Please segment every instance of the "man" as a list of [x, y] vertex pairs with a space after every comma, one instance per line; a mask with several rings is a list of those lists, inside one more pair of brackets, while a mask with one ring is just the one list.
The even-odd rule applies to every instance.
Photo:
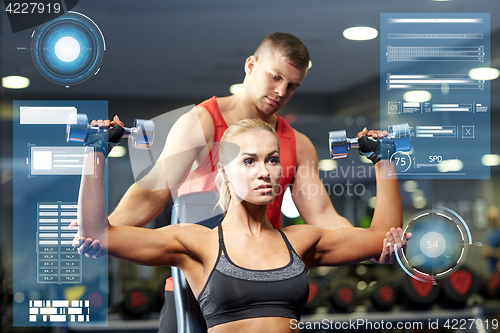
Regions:
[[[293, 129], [276, 112], [287, 103], [306, 77], [309, 64], [309, 53], [304, 44], [295, 36], [285, 33], [277, 32], [266, 37], [252, 56], [248, 57], [245, 62], [245, 78], [240, 92], [231, 96], [220, 98], [213, 97], [197, 106], [178, 120], [169, 133], [164, 150], [154, 167], [146, 177], [130, 187], [109, 219], [111, 225], [124, 225], [143, 226], [149, 223], [163, 210], [166, 203], [175, 193], [179, 195], [190, 192], [215, 190], [214, 180], [217, 163], [216, 144], [226, 128], [239, 120], [250, 118], [263, 120], [272, 125], [277, 132], [280, 142], [283, 172], [280, 184], [282, 191], [268, 209], [267, 217], [276, 228], [281, 227], [280, 210], [284, 189], [290, 184], [293, 199], [305, 223], [328, 229], [353, 227], [347, 220], [336, 212], [318, 175], [318, 157], [312, 142], [304, 135]], [[383, 245], [381, 256], [378, 261], [382, 263], [389, 263], [393, 261], [390, 243], [401, 245], [403, 235], [388, 233]], [[100, 256], [100, 245], [90, 239], [80, 239], [80, 253], [85, 253], [89, 256]], [[391, 209], [391, 202], [382, 197], [377, 200], [375, 214], [381, 214]], [[375, 138], [388, 135], [380, 131], [368, 131], [364, 129], [361, 134]], [[379, 159], [376, 148], [365, 152], [374, 163]], [[175, 311], [173, 307], [165, 311], [175, 323]], [[116, 117], [113, 122], [106, 121], [104, 125], [112, 125], [120, 121]], [[189, 174], [194, 162], [197, 166], [196, 170]], [[165, 324], [161, 323], [160, 331], [167, 332], [161, 329]]]

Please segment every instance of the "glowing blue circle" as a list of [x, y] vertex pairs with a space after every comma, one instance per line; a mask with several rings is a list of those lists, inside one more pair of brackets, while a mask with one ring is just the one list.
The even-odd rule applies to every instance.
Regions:
[[472, 240], [469, 228], [463, 219], [453, 211], [444, 207], [433, 207], [435, 208], [421, 211], [415, 214], [407, 220], [403, 229], [406, 232], [411, 232], [414, 236], [407, 242], [406, 251], [399, 250], [396, 254], [397, 260], [402, 269], [409, 275], [418, 280], [425, 281], [441, 279], [451, 275], [462, 266], [467, 254], [468, 245], [472, 244]]
[[[32, 55], [35, 66], [44, 77], [55, 83], [67, 86], [80, 83], [97, 74], [106, 48], [104, 38], [98, 26], [86, 16], [82, 14], [74, 12], [68, 12], [68, 13], [45, 23], [39, 27], [33, 36], [32, 49]], [[75, 52], [78, 48], [79, 52]]]
[[55, 47], [55, 54], [61, 61], [66, 62], [71, 62], [77, 59], [80, 53], [80, 45], [76, 39], [72, 37], [66, 36], [68, 37], [63, 37], [56, 42]]
[[434, 258], [438, 257], [442, 255], [446, 248], [446, 240], [441, 234], [437, 232], [432, 231], [427, 233], [420, 239], [420, 249], [424, 255], [430, 258]]

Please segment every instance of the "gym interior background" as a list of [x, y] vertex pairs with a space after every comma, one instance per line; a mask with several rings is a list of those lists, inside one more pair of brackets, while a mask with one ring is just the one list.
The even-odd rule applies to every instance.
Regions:
[[[13, 199], [13, 172], [24, 162], [13, 158], [13, 123], [19, 120], [19, 114], [13, 112], [13, 100], [107, 100], [110, 118], [117, 113], [127, 126], [136, 118], [150, 119], [175, 109], [200, 102], [212, 96], [228, 96], [230, 85], [242, 82], [244, 61], [268, 33], [283, 30], [296, 35], [308, 46], [313, 66], [303, 84], [289, 103], [279, 113], [297, 129], [308, 136], [316, 147], [320, 160], [328, 160], [327, 132], [345, 128], [350, 138], [364, 127], [380, 128], [380, 37], [365, 41], [346, 40], [341, 32], [354, 26], [368, 26], [380, 30], [380, 13], [491, 13], [490, 68], [500, 67], [500, 2], [488, 0], [412, 1], [386, 0], [352, 0], [307, 2], [296, 0], [284, 0], [241, 2], [223, 0], [213, 3], [200, 0], [180, 1], [107, 1], [81, 0], [72, 10], [84, 14], [97, 24], [104, 37], [106, 48], [97, 74], [80, 83], [67, 87], [50, 81], [38, 71], [31, 52], [33, 28], [13, 33], [4, 6], [0, 19], [0, 73], [2, 77], [18, 75], [29, 78], [31, 84], [25, 89], [0, 88], [0, 170], [1, 174], [0, 209], [0, 325], [3, 332], [66, 331], [66, 328], [13, 328], [12, 321], [14, 255], [12, 251], [13, 209], [24, 204], [22, 198]], [[366, 263], [346, 267], [313, 269], [310, 273], [312, 296], [307, 308], [309, 320], [332, 319], [339, 323], [355, 317], [408, 322], [453, 319], [448, 329], [459, 328], [462, 320], [479, 319], [490, 324], [485, 331], [495, 331], [493, 319], [500, 320], [500, 278], [491, 275], [483, 250], [494, 227], [491, 223], [490, 207], [500, 206], [500, 165], [487, 161], [491, 166], [490, 179], [424, 179], [400, 181], [405, 220], [420, 211], [439, 205], [450, 208], [461, 216], [470, 228], [474, 245], [470, 246], [463, 267], [473, 273], [456, 282], [443, 282], [430, 289], [412, 283], [398, 264], [383, 266]], [[170, 275], [169, 269], [138, 266], [109, 258], [109, 330], [121, 331], [138, 329], [155, 331], [165, 277]], [[375, 190], [373, 177], [331, 176], [331, 170], [320, 172], [323, 182], [337, 191], [330, 191], [334, 207], [356, 225], [364, 225], [369, 218]], [[109, 159], [109, 212], [113, 209], [134, 180], [128, 150], [123, 157]], [[491, 80], [491, 155], [500, 154], [500, 80]], [[354, 151], [346, 159], [337, 161], [337, 167], [368, 168]], [[153, 228], [169, 224], [172, 202], [149, 226]], [[353, 186], [360, 184], [358, 193], [348, 192], [347, 181]], [[283, 224], [297, 223], [297, 219], [283, 216]], [[44, 188], [32, 188], [42, 194]]]

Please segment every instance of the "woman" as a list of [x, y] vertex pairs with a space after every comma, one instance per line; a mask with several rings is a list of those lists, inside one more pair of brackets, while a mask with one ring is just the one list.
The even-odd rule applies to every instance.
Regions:
[[[386, 237], [392, 243], [402, 236], [400, 228], [402, 221], [402, 212], [397, 179], [385, 179], [378, 182], [377, 194], [383, 194], [391, 200], [392, 207], [376, 206], [372, 224], [369, 229], [349, 228], [330, 231], [305, 225], [287, 227], [280, 231], [273, 228], [266, 216], [267, 205], [274, 200], [278, 190], [281, 171], [279, 145], [274, 129], [264, 121], [247, 119], [236, 123], [228, 128], [221, 140], [217, 181], [220, 193], [220, 204], [224, 211], [229, 208], [220, 227], [213, 230], [197, 225], [173, 225], [154, 230], [109, 225], [105, 211], [102, 178], [104, 163], [94, 164], [93, 153], [86, 154], [85, 167], [95, 167], [95, 175], [91, 176], [83, 172], [79, 201], [79, 211], [83, 237], [98, 238], [110, 255], [142, 265], [167, 265], [179, 267], [184, 273], [199, 302], [210, 332], [291, 332], [291, 320], [298, 320], [308, 295], [307, 269], [312, 266], [343, 265], [371, 258], [379, 254], [381, 244]], [[382, 167], [394, 168], [389, 161], [383, 160], [375, 164], [375, 172], [380, 173]], [[96, 153], [96, 157], [102, 159], [105, 148]]]

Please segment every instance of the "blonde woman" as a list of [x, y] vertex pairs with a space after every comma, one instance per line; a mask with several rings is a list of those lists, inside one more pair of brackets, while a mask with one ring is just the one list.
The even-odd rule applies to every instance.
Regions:
[[[300, 320], [300, 314], [308, 296], [307, 269], [313, 266], [343, 265], [378, 256], [384, 237], [390, 242], [401, 242], [402, 209], [397, 179], [381, 179], [377, 174], [377, 195], [383, 195], [386, 199], [377, 202], [371, 227], [367, 229], [353, 228], [338, 229], [331, 231], [308, 225], [286, 227], [281, 231], [274, 228], [266, 216], [267, 207], [274, 199], [278, 190], [281, 172], [279, 143], [273, 128], [263, 121], [247, 119], [231, 125], [223, 135], [219, 152], [217, 183], [220, 193], [220, 205], [228, 210], [220, 226], [212, 230], [198, 225], [173, 225], [154, 230], [110, 225], [105, 212], [102, 185], [104, 163], [94, 164], [93, 152], [86, 155], [86, 165], [96, 167], [95, 176], [83, 175], [81, 184], [79, 200], [79, 216], [82, 236], [99, 239], [110, 255], [142, 265], [160, 265], [177, 266], [183, 271], [199, 303], [210, 332], [292, 332], [291, 320]], [[382, 160], [375, 164], [375, 172], [380, 173], [383, 167], [394, 168], [388, 160]], [[98, 149], [95, 157], [103, 160], [105, 149]], [[93, 144], [106, 146], [106, 141], [97, 139]], [[365, 135], [365, 130], [357, 135]]]

